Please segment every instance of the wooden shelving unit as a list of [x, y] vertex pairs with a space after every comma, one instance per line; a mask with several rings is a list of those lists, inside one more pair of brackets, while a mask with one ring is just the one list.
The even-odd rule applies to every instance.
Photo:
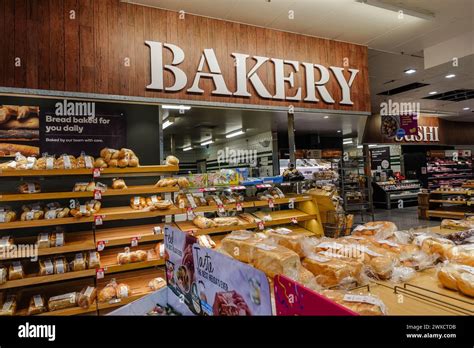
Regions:
[[55, 274], [43, 276], [39, 276], [31, 274], [24, 278], [23, 279], [7, 281], [6, 283], [0, 285], [0, 290], [16, 288], [42, 284], [50, 283], [67, 280], [76, 279], [87, 277], [96, 276], [96, 269], [87, 269], [87, 270], [72, 272], [68, 272], [61, 274]]
[[[154, 234], [154, 226], [160, 226], [163, 233], [164, 229], [164, 222], [159, 224], [149, 224], [143, 225], [112, 228], [96, 229], [96, 242], [103, 241], [106, 248], [115, 246], [130, 245], [133, 238], [137, 238], [139, 244], [150, 242], [158, 242], [163, 240], [163, 234]], [[167, 224], [171, 226], [175, 224]]]
[[[474, 200], [471, 200], [474, 191], [467, 189], [464, 184], [461, 190], [452, 191], [438, 190], [434, 190], [430, 192], [428, 201], [429, 203], [429, 208], [427, 211], [428, 218], [441, 218], [460, 219], [464, 218], [466, 213], [474, 213]], [[463, 196], [464, 199], [460, 200], [458, 199], [454, 200], [446, 198], [455, 196]]]

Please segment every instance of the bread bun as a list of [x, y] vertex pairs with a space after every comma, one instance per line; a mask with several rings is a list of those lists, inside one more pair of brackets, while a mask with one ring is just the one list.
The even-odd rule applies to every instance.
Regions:
[[439, 269], [437, 276], [438, 274], [438, 279], [444, 287], [445, 287], [452, 290], [457, 290], [457, 280], [458, 276], [459, 276], [457, 272], [453, 267], [448, 266], [444, 266]]
[[179, 159], [176, 157], [172, 155], [170, 155], [166, 157], [166, 164], [169, 165], [179, 165]]
[[462, 294], [472, 297], [474, 297], [474, 274], [468, 273], [462, 273], [458, 279], [457, 280], [457, 287]]
[[183, 177], [179, 177], [177, 180], [177, 183], [179, 187], [183, 189], [184, 188], [188, 188], [190, 185], [189, 180], [187, 178]]

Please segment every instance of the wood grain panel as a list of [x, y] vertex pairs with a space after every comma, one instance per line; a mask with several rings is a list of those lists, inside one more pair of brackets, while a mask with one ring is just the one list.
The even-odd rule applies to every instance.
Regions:
[[[5, 62], [0, 69], [0, 81], [2, 85], [30, 88], [38, 88], [110, 94], [259, 105], [285, 106], [292, 105], [296, 107], [370, 112], [370, 104], [367, 67], [367, 47], [338, 42], [187, 14], [180, 20], [180, 13], [135, 5], [114, 0], [95, 1], [91, 0], [0, 0], [0, 9], [4, 9], [0, 22], [6, 34], [1, 40], [5, 49], [0, 51], [0, 62]], [[233, 52], [254, 55], [332, 66], [343, 66], [346, 57], [347, 67], [360, 69], [350, 93], [355, 105], [339, 105], [341, 89], [332, 73], [327, 88], [337, 103], [332, 104], [285, 100], [265, 99], [259, 97], [249, 82], [247, 87], [252, 97], [240, 97], [212, 95], [215, 88], [212, 78], [202, 78], [199, 84], [205, 94], [191, 94], [186, 91], [192, 84], [204, 48], [213, 48], [227, 86], [231, 92], [235, 92], [236, 82]], [[189, 76], [187, 86], [179, 92], [168, 92], [145, 89], [150, 82], [150, 65], [149, 48], [143, 43], [146, 39], [179, 45], [185, 51], [185, 61], [178, 66]], [[271, 94], [275, 93], [275, 74], [273, 62], [268, 62], [256, 72]], [[294, 72], [295, 87], [291, 88], [286, 82], [286, 96], [293, 96], [300, 87], [302, 91], [302, 98], [306, 97], [305, 68], [299, 64], [299, 72]], [[12, 62], [16, 53], [31, 57], [25, 70], [15, 70]], [[164, 86], [171, 86], [174, 82], [174, 77], [169, 71], [164, 70]], [[172, 59], [172, 53], [166, 48], [163, 52], [163, 62], [168, 65]], [[76, 8], [78, 13], [77, 21], [70, 20], [67, 13], [70, 8]], [[35, 23], [38, 27], [38, 33], [27, 37], [26, 32], [31, 32]], [[285, 63], [285, 76], [293, 72], [293, 68]], [[256, 64], [250, 57], [247, 63], [248, 71]], [[130, 60], [130, 66], [124, 66], [125, 57]], [[315, 68], [315, 80], [319, 79], [318, 72]], [[17, 11], [28, 16], [16, 16]], [[209, 71], [206, 63], [203, 71]], [[345, 70], [345, 78], [350, 76]]]
[[[6, 58], [7, 58], [5, 54], [0, 54], [0, 86], [5, 85], [6, 85], [5, 77], [6, 63]], [[6, 15], [5, 7], [6, 1], [4, 0], [0, 0], [0, 33], [6, 33], [5, 24], [5, 13]], [[0, 47], [5, 47], [6, 37], [6, 35], [0, 35]]]

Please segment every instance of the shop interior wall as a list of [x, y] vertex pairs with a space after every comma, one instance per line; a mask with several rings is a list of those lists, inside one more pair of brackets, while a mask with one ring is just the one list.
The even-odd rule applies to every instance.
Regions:
[[[313, 133], [303, 134], [305, 133], [295, 132], [295, 144], [296, 150], [303, 149], [342, 149], [342, 137], [323, 136]], [[288, 158], [288, 132], [278, 132], [278, 147], [280, 155], [280, 158]]]

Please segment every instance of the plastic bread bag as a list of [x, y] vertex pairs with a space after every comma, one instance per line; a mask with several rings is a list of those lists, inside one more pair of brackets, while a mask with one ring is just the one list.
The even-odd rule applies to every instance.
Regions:
[[273, 229], [268, 229], [264, 232], [269, 238], [273, 240], [278, 244], [294, 251], [301, 257], [303, 257], [304, 253], [302, 245], [303, 241], [306, 237], [304, 234], [282, 227], [278, 227]]
[[8, 295], [5, 301], [0, 308], [0, 316], [11, 316], [15, 315], [17, 307], [17, 300], [16, 295]]
[[37, 295], [32, 296], [29, 303], [28, 311], [28, 315], [34, 315], [42, 313], [47, 311], [45, 299], [41, 295], [37, 294]]
[[227, 235], [221, 240], [221, 244], [220, 249], [234, 258], [240, 261], [248, 263], [251, 261], [252, 254], [256, 244], [262, 242], [262, 238], [258, 236], [253, 232], [245, 230], [236, 230]]
[[87, 286], [79, 293], [77, 303], [80, 307], [85, 308], [89, 308], [92, 303], [93, 305], [95, 298], [96, 300], [97, 293], [96, 288], [92, 286]]
[[275, 275], [280, 274], [287, 276], [293, 279], [297, 278], [299, 269], [301, 265], [299, 256], [293, 251], [289, 249], [272, 242], [267, 239], [256, 243], [250, 251], [250, 264], [254, 267], [264, 272], [269, 277], [273, 278]]
[[77, 162], [75, 157], [70, 155], [64, 154], [63, 154], [56, 159], [55, 164], [55, 168], [58, 169], [73, 169], [77, 168]]
[[86, 261], [85, 257], [83, 253], [76, 253], [73, 259], [70, 263], [70, 267], [71, 271], [81, 271], [86, 269]]
[[14, 221], [17, 219], [17, 213], [11, 210], [7, 210], [3, 209], [4, 210], [0, 210], [0, 223], [6, 223]]
[[50, 170], [54, 169], [55, 158], [54, 155], [48, 155], [47, 153], [43, 153], [42, 157], [38, 158], [34, 165], [33, 169], [38, 170]]
[[104, 288], [103, 288], [99, 291], [98, 298], [99, 302], [108, 302], [114, 299], [116, 299], [117, 294], [116, 290], [117, 286], [117, 281], [113, 278], [112, 277], [111, 281], [106, 284]]
[[34, 182], [23, 182], [25, 183], [21, 183], [18, 187], [18, 192], [24, 194], [28, 194], [39, 193], [41, 192], [41, 188], [39, 184], [40, 183]]
[[6, 282], [8, 277], [7, 278], [8, 271], [6, 267], [4, 266], [0, 266], [0, 285], [5, 283]]
[[458, 245], [453, 247], [448, 250], [446, 254], [446, 258], [450, 261], [474, 267], [474, 244], [465, 244], [463, 245]]
[[117, 263], [120, 264], [127, 264], [132, 262], [132, 252], [130, 252], [130, 248], [125, 246], [124, 251], [117, 254]]
[[333, 301], [342, 305], [346, 307], [352, 311], [365, 316], [373, 316], [387, 315], [388, 313], [385, 305], [381, 299], [371, 294], [357, 294], [349, 293], [341, 291], [333, 290], [326, 290], [322, 292], [322, 295]]
[[387, 233], [394, 232], [398, 230], [397, 226], [392, 222], [388, 221], [375, 221], [373, 222], [369, 222], [363, 225], [360, 225], [355, 228], [352, 233], [356, 235], [374, 235], [378, 233]]
[[50, 311], [54, 311], [67, 308], [76, 307], [77, 305], [78, 295], [80, 295], [76, 292], [71, 292], [64, 294], [60, 295], [49, 298], [48, 303], [49, 312]]
[[51, 259], [42, 259], [44, 260], [39, 260], [38, 265], [39, 263], [39, 271], [38, 275], [41, 276], [51, 275], [54, 274], [54, 265]]
[[437, 275], [438, 279], [443, 286], [449, 289], [453, 290], [457, 290], [467, 296], [474, 297], [474, 267], [458, 264], [445, 262], [438, 268]]
[[163, 278], [159, 277], [158, 277], [156, 278], [155, 278], [150, 281], [149, 280], [148, 287], [151, 289], [149, 290], [155, 291], [160, 289], [166, 286], [166, 282]]
[[10, 249], [14, 244], [14, 241], [12, 237], [8, 235], [6, 236], [0, 237], [0, 250], [4, 250], [3, 251]]
[[147, 207], [146, 200], [144, 197], [135, 196], [130, 198], [130, 207], [134, 209], [139, 210], [143, 209]]
[[61, 247], [65, 245], [65, 235], [63, 229], [60, 227], [56, 227], [55, 231], [50, 234], [50, 246], [53, 247]]
[[77, 168], [85, 168], [92, 169], [94, 166], [94, 158], [91, 156], [86, 155], [84, 152], [81, 152], [80, 156], [76, 158]]
[[399, 283], [406, 282], [412, 279], [416, 275], [416, 271], [413, 268], [404, 266], [398, 266], [394, 267], [390, 278], [390, 282], [395, 283]]
[[96, 251], [89, 251], [87, 254], [87, 268], [91, 269], [95, 269], [100, 267], [100, 254]]
[[376, 257], [370, 259], [368, 263], [364, 265], [366, 269], [366, 274], [373, 278], [380, 280], [386, 280], [391, 278], [393, 274], [394, 268], [399, 264], [399, 260], [394, 257], [387, 255]]
[[49, 248], [50, 246], [50, 238], [49, 233], [40, 233], [37, 238], [37, 244], [38, 248], [42, 249], [45, 248]]
[[457, 245], [465, 244], [474, 243], [474, 229], [469, 229], [471, 230], [466, 230], [452, 233], [444, 237], [454, 242]]
[[410, 267], [418, 271], [429, 268], [433, 267], [436, 262], [439, 258], [439, 254], [428, 254], [421, 250], [414, 252], [410, 253], [408, 252], [404, 252], [400, 253], [399, 258], [402, 266]]
[[68, 272], [69, 270], [68, 264], [65, 257], [61, 256], [60, 257], [56, 257], [54, 260], [54, 273], [57, 274], [62, 274]]
[[130, 286], [124, 283], [121, 283], [117, 285], [116, 290], [116, 297], [119, 299], [126, 298], [130, 296], [131, 295], [131, 291]]
[[455, 245], [452, 241], [448, 239], [433, 233], [424, 233], [415, 236], [413, 243], [421, 248], [421, 250], [429, 254], [438, 254], [442, 260], [446, 259], [448, 251]]
[[20, 261], [13, 261], [9, 267], [9, 272], [8, 272], [10, 281], [15, 280], [23, 279], [25, 276], [23, 266]]

